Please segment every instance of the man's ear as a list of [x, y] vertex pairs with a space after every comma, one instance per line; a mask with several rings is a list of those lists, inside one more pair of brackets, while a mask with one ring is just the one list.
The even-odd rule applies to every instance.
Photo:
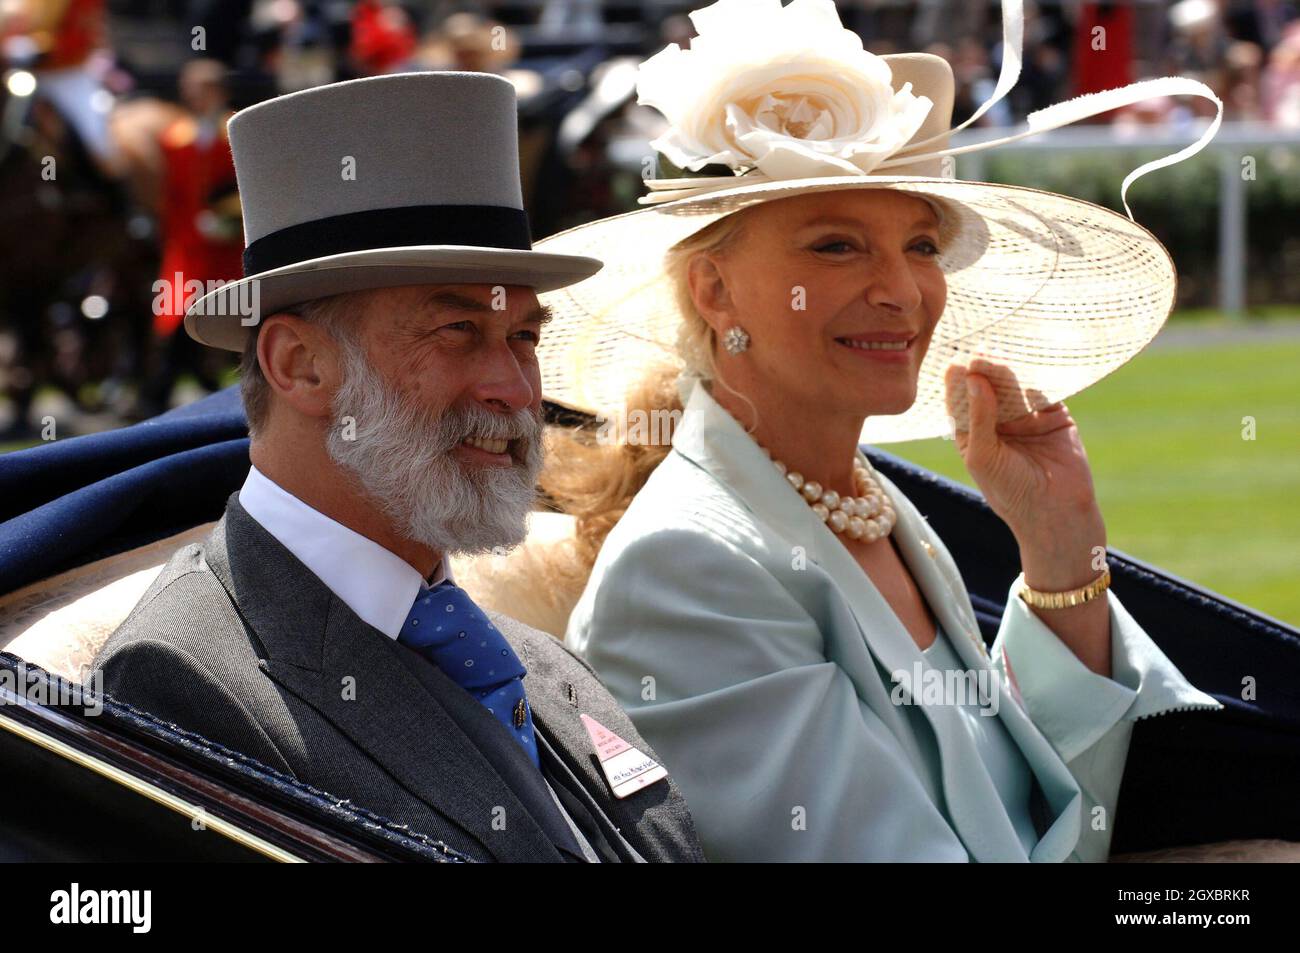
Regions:
[[331, 400], [339, 382], [339, 358], [336, 345], [323, 329], [297, 315], [287, 312], [279, 312], [263, 318], [263, 326], [258, 337], [258, 359], [267, 382], [281, 401], [306, 417], [325, 417], [331, 414]]
[[734, 322], [734, 305], [725, 274], [717, 258], [713, 254], [696, 254], [689, 262], [687, 276], [691, 296], [697, 312], [715, 331], [719, 332]]

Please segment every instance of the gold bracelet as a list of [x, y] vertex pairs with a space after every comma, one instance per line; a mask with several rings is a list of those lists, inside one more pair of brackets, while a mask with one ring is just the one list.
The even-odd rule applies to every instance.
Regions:
[[1085, 586], [1072, 590], [1061, 592], [1045, 592], [1032, 589], [1026, 585], [1022, 571], [1016, 580], [1017, 592], [1021, 599], [1031, 606], [1038, 608], [1055, 609], [1075, 606], [1088, 602], [1108, 590], [1111, 579], [1108, 565], [1098, 578]]

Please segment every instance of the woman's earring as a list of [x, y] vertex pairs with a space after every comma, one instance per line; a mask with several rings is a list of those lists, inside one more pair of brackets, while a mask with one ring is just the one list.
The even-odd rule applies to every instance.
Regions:
[[726, 331], [723, 337], [723, 344], [728, 353], [734, 356], [739, 354], [748, 348], [750, 340], [748, 333], [742, 328], [738, 326], [733, 326]]

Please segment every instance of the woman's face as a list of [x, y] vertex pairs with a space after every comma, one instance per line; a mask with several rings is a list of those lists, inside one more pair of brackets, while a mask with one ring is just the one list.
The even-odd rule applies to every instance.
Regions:
[[[802, 410], [858, 416], [902, 413], [915, 402], [918, 371], [946, 302], [946, 281], [938, 262], [939, 224], [933, 208], [923, 198], [882, 189], [812, 193], [749, 208], [739, 237], [721, 253], [698, 257], [692, 264], [692, 290], [701, 312], [721, 337], [734, 324], [750, 333], [749, 349], [734, 357], [720, 347], [717, 360], [729, 384], [746, 393], [767, 392], [791, 412]], [[901, 350], [866, 349], [865, 343], [883, 336], [895, 337]]]

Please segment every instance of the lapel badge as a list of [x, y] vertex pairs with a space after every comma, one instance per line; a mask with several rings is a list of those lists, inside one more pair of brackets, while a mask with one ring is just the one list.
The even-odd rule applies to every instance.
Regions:
[[579, 716], [595, 746], [600, 765], [615, 797], [622, 799], [668, 776], [666, 769], [655, 760], [631, 745], [594, 719], [584, 713]]

